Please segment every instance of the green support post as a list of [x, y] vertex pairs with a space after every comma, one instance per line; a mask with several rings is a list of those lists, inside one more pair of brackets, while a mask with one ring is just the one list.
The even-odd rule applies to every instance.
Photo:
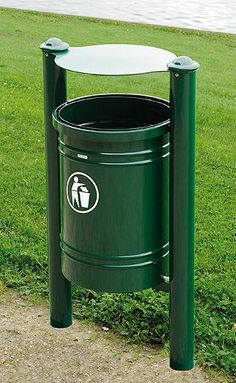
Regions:
[[51, 324], [53, 327], [62, 328], [70, 326], [72, 322], [71, 283], [62, 275], [60, 241], [60, 206], [59, 183], [59, 167], [58, 144], [58, 134], [52, 125], [52, 111], [59, 105], [66, 101], [66, 71], [56, 65], [54, 61], [56, 53], [68, 50], [69, 45], [56, 38], [51, 38], [40, 46], [43, 54], [44, 84], [44, 107], [46, 154], [47, 188], [48, 220], [48, 240], [49, 262], [49, 270], [50, 280], [49, 284], [50, 294], [50, 312]]
[[189, 370], [193, 368], [194, 364], [194, 194], [195, 152], [195, 112], [196, 74], [199, 64], [184, 56], [177, 58], [172, 62], [167, 65], [170, 71], [170, 101], [171, 117], [170, 140], [170, 253], [170, 367], [176, 370]]

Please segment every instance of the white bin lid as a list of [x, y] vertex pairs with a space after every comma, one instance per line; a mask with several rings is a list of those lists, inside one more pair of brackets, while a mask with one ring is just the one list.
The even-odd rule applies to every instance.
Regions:
[[166, 50], [154, 47], [136, 45], [120, 44], [107, 44], [103, 45], [99, 45], [80, 47], [71, 47], [66, 51], [62, 52], [58, 52], [55, 58], [55, 62], [58, 66], [70, 71], [78, 72], [87, 74], [102, 75], [128, 75], [141, 74], [153, 72], [164, 72], [168, 71], [167, 64], [175, 59], [176, 55]]

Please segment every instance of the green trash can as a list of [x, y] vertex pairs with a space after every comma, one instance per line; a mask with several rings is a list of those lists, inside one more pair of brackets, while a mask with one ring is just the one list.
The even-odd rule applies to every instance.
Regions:
[[53, 125], [59, 132], [60, 172], [62, 272], [69, 281], [90, 289], [111, 292], [131, 292], [157, 286], [162, 280], [162, 267], [168, 254], [169, 222], [168, 216], [169, 194], [168, 188], [169, 172], [169, 103], [161, 99], [142, 95], [118, 94], [104, 94], [79, 98], [59, 106], [53, 114]]
[[[83, 287], [105, 292], [129, 292], [141, 290], [151, 287], [170, 294], [170, 366], [176, 370], [190, 370], [194, 363], [194, 175], [195, 149], [195, 104], [196, 74], [199, 64], [185, 56], [176, 57], [172, 52], [156, 47], [122, 44], [113, 44], [73, 47], [57, 38], [51, 38], [42, 44], [44, 79], [44, 99], [47, 178], [50, 322], [53, 327], [61, 328], [70, 326], [72, 322], [72, 305], [71, 284], [75, 283]], [[80, 75], [121, 76], [153, 73], [153, 81], [157, 80], [159, 71], [170, 75], [170, 102], [151, 96], [128, 94], [107, 94], [88, 96], [69, 101], [67, 95], [67, 73], [72, 71]]]

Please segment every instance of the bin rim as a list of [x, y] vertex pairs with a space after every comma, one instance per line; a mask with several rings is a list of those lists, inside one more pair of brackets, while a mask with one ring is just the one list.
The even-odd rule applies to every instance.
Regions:
[[85, 128], [79, 125], [75, 126], [60, 119], [59, 114], [60, 109], [67, 105], [75, 102], [97, 98], [104, 98], [112, 96], [122, 96], [139, 98], [163, 104], [170, 109], [170, 101], [154, 96], [132, 93], [106, 93], [102, 94], [87, 95], [69, 100], [61, 104], [52, 112], [52, 119], [53, 127], [61, 134], [88, 141], [113, 142], [122, 142], [144, 140], [158, 137], [170, 131], [170, 118], [159, 123], [146, 125], [145, 127], [138, 127], [125, 130], [109, 130]]

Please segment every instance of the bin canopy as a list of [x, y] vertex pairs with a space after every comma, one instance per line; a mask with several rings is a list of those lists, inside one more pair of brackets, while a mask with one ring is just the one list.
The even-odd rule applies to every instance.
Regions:
[[55, 62], [58, 66], [70, 71], [78, 72], [87, 74], [102, 75], [128, 75], [141, 74], [155, 72], [164, 72], [168, 71], [168, 63], [176, 58], [176, 55], [166, 50], [154, 47], [136, 45], [122, 44], [107, 44], [103, 45], [99, 45], [80, 47], [71, 47], [67, 50], [63, 52], [57, 52], [55, 59]]

